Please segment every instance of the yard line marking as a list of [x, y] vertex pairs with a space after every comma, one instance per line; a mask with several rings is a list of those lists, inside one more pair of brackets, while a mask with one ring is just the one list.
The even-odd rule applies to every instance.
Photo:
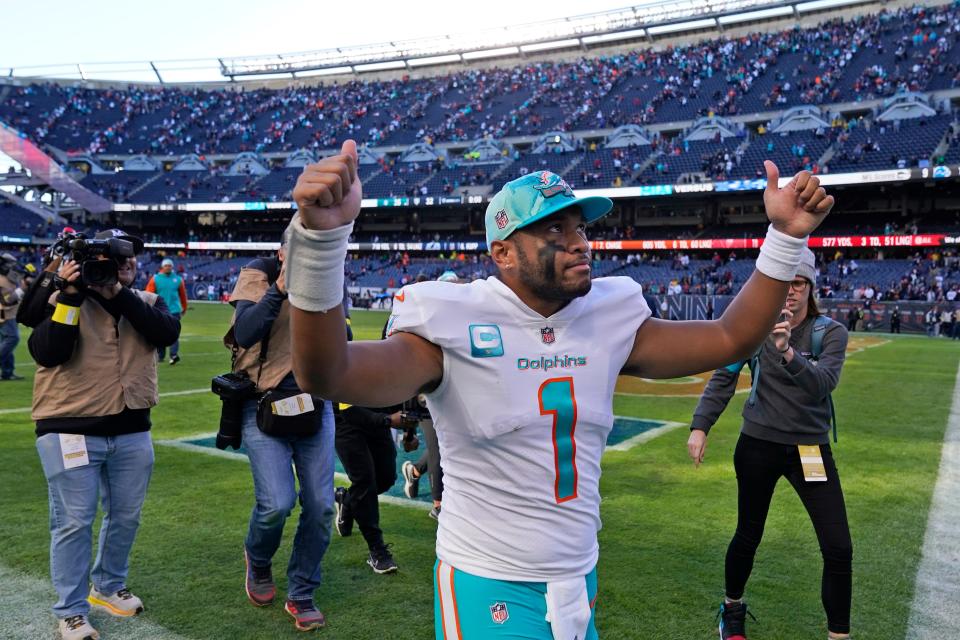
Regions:
[[649, 430], [621, 442], [615, 445], [607, 446], [605, 451], [625, 451], [665, 434], [682, 426], [687, 426], [683, 423], [674, 421], [667, 421], [662, 425]]
[[[163, 440], [155, 441], [155, 444], [200, 454], [234, 460], [249, 464], [249, 458], [240, 452], [223, 450], [194, 444], [178, 439], [174, 440]], [[379, 495], [377, 499], [381, 502], [409, 508], [429, 511], [433, 507], [432, 503], [387, 495]], [[348, 475], [335, 471], [334, 478], [342, 483], [349, 485]], [[212, 432], [185, 437], [184, 439], [191, 439], [215, 436]]]
[[[191, 389], [179, 391], [160, 393], [159, 398], [178, 396], [192, 395], [211, 392], [209, 387], [205, 387], [203, 388]], [[32, 407], [19, 407], [21, 408], [4, 409], [0, 410], [0, 415], [14, 414], [19, 413], [28, 413], [32, 411]]]
[[[700, 398], [703, 393], [684, 394], [644, 393], [622, 392], [615, 392], [614, 396], [636, 397], [643, 398], [647, 397], [658, 398]], [[750, 388], [736, 390], [735, 394], [749, 393]]]
[[905, 640], [949, 640], [960, 638], [960, 583], [960, 538], [957, 534], [960, 529], [960, 367], [959, 367], [943, 445], [937, 481], [933, 495], [915, 585], [915, 590]]
[[[0, 637], [27, 640], [48, 640], [54, 636], [57, 622], [50, 609], [57, 596], [49, 580], [25, 574], [0, 564], [0, 581], [4, 586], [4, 597], [0, 599]], [[98, 611], [91, 612], [90, 621], [105, 638], [123, 638], [129, 640], [187, 640], [186, 638], [150, 620], [150, 603], [146, 602], [147, 612], [132, 620], [115, 618]]]
[[171, 392], [160, 393], [159, 397], [163, 398], [164, 397], [191, 395], [202, 393], [212, 393], [210, 387], [203, 387], [205, 388], [200, 388]]

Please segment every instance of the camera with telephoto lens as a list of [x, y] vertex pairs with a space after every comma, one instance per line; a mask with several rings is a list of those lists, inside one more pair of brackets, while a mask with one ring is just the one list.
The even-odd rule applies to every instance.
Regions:
[[[114, 237], [103, 239], [88, 239], [83, 233], [71, 232], [63, 232], [49, 249], [50, 257], [61, 257], [64, 261], [72, 260], [81, 265], [80, 278], [79, 283], [83, 286], [112, 286], [118, 282], [119, 264], [135, 254], [135, 247], [131, 241]], [[99, 260], [101, 256], [110, 259]]]
[[256, 386], [245, 372], [228, 373], [214, 377], [211, 384], [212, 391], [219, 396], [222, 402], [220, 425], [216, 438], [216, 448], [223, 450], [230, 446], [237, 451], [240, 447], [242, 442], [242, 414], [244, 401], [253, 398], [256, 394]]

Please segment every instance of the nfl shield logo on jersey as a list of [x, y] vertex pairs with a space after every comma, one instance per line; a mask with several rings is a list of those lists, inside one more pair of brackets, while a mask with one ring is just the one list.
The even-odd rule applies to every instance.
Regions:
[[505, 623], [509, 617], [506, 603], [498, 602], [490, 606], [491, 617], [494, 623], [501, 624]]
[[541, 328], [541, 336], [543, 344], [551, 344], [555, 342], [555, 333], [553, 328], [549, 327]]

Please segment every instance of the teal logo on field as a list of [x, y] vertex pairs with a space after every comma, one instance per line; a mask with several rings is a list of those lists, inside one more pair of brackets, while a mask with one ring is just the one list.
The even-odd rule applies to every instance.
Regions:
[[504, 355], [503, 343], [501, 333], [499, 327], [493, 324], [477, 324], [475, 325], [469, 325], [469, 333], [471, 349], [471, 356], [477, 358], [496, 357], [500, 357]]

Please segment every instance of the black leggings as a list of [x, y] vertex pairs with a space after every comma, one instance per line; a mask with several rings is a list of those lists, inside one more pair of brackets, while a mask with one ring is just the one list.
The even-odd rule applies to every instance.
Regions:
[[821, 594], [830, 632], [849, 633], [852, 577], [852, 544], [840, 480], [829, 445], [820, 446], [827, 477], [827, 482], [805, 482], [797, 446], [770, 442], [741, 434], [734, 457], [738, 486], [738, 520], [736, 532], [727, 550], [725, 567], [726, 595], [733, 600], [741, 598], [752, 568], [756, 551], [760, 543], [774, 489], [780, 477], [785, 476], [797, 492], [812, 521], [824, 561]]
[[335, 440], [336, 452], [351, 482], [344, 507], [355, 520], [370, 549], [383, 545], [383, 535], [379, 525], [379, 512], [378, 495], [388, 491], [396, 481], [396, 449], [391, 436], [391, 430], [387, 428], [373, 428], [360, 426], [344, 421], [337, 424]]

